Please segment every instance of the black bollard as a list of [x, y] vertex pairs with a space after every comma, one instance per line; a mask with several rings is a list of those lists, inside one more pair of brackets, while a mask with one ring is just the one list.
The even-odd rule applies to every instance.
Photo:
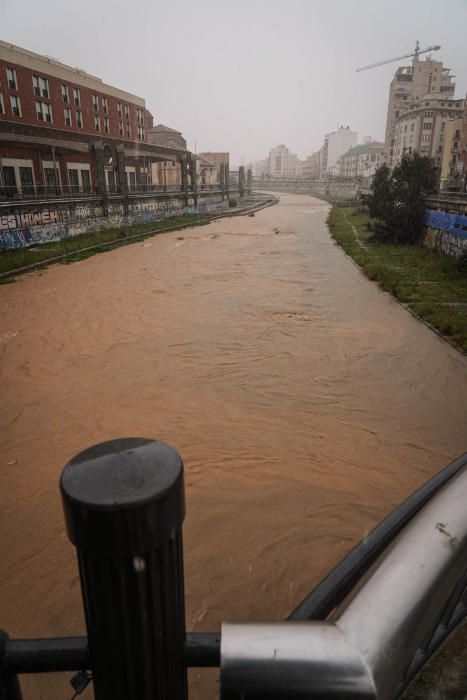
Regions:
[[77, 549], [96, 700], [185, 700], [187, 696], [186, 672], [183, 661], [185, 634], [182, 529], [185, 510], [182, 460], [172, 448], [161, 442], [138, 438], [128, 438], [102, 443], [80, 453], [65, 466], [60, 480], [68, 535]]
[[0, 700], [22, 700], [22, 695], [18, 677], [14, 674], [4, 671], [4, 665], [7, 645], [9, 638], [7, 634], [2, 630], [0, 630]]

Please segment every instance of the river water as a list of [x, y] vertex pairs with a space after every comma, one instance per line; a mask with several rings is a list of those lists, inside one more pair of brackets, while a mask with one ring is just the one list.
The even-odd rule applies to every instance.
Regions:
[[[467, 364], [464, 358], [363, 276], [330, 237], [325, 224], [329, 205], [307, 196], [283, 195], [280, 204], [248, 217], [225, 219], [203, 227], [166, 234], [66, 266], [56, 265], [0, 288], [2, 303], [0, 334], [2, 397], [0, 463], [1, 474], [0, 625], [15, 637], [80, 634], [84, 629], [74, 551], [65, 534], [58, 485], [61, 468], [77, 452], [94, 443], [116, 437], [137, 435], [162, 439], [180, 451], [186, 466], [187, 516], [184, 527], [188, 629], [214, 632], [222, 620], [279, 619], [285, 616], [336, 561], [406, 495], [466, 448]], [[40, 676], [23, 680], [26, 698], [70, 698], [65, 677]], [[199, 700], [216, 697], [217, 673], [192, 671], [192, 697]]]

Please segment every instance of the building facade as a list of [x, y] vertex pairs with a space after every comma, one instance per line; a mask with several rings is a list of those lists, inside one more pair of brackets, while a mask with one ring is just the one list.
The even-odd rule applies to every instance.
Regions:
[[411, 66], [404, 66], [398, 68], [390, 85], [385, 136], [385, 141], [389, 165], [394, 166], [395, 128], [400, 115], [407, 111], [409, 105], [420, 102], [425, 96], [438, 95], [445, 101], [454, 98], [455, 88], [455, 82], [449, 68], [445, 68], [443, 62], [432, 60], [429, 56], [423, 61], [416, 55]]
[[330, 174], [336, 165], [341, 155], [342, 155], [357, 144], [358, 133], [350, 130], [349, 126], [344, 127], [342, 126], [337, 130], [326, 135], [324, 145], [322, 161], [322, 175]]
[[405, 109], [401, 111], [394, 123], [391, 140], [391, 163], [393, 167], [399, 163], [404, 153], [416, 152], [432, 158], [436, 167], [441, 170], [443, 151], [446, 139], [446, 130], [450, 121], [462, 118], [464, 110], [465, 101], [444, 97], [440, 94], [431, 93], [424, 96], [420, 99], [406, 105]]
[[210, 184], [220, 184], [224, 176], [222, 172], [229, 172], [229, 152], [204, 152], [198, 154], [198, 157], [208, 162], [214, 166], [215, 170], [215, 176], [211, 174], [210, 179], [215, 179], [215, 183], [213, 182]]
[[378, 167], [383, 164], [385, 157], [385, 143], [370, 140], [364, 144], [353, 147], [340, 157], [338, 163], [338, 175], [347, 178], [360, 178], [367, 182], [371, 181]]
[[251, 171], [253, 177], [264, 177], [268, 172], [268, 159], [264, 159], [250, 163], [248, 167]]
[[463, 190], [464, 183], [463, 174], [464, 165], [461, 150], [461, 138], [463, 126], [463, 114], [457, 119], [451, 119], [447, 121], [444, 134], [444, 143], [442, 153], [440, 175], [440, 190], [456, 191]]
[[320, 176], [320, 152], [316, 151], [306, 158], [303, 164], [302, 171], [302, 175], [303, 179], [314, 180], [318, 180]]
[[198, 185], [200, 188], [207, 187], [211, 187], [218, 184], [217, 170], [215, 164], [210, 161], [202, 156], [198, 155], [197, 160], [197, 169]]
[[180, 158], [181, 150], [148, 143], [147, 131], [152, 125], [152, 117], [146, 108], [145, 99], [104, 83], [101, 79], [52, 59], [0, 41], [0, 190], [3, 197], [31, 196], [43, 193], [107, 191], [112, 192], [123, 188], [129, 190], [151, 185], [152, 162]]
[[292, 178], [298, 176], [299, 165], [297, 155], [290, 152], [288, 148], [283, 144], [281, 144], [271, 150], [268, 157], [267, 173], [270, 177], [279, 178]]

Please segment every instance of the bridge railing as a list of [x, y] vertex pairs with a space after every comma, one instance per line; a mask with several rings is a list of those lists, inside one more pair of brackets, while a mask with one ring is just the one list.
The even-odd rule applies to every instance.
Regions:
[[464, 503], [467, 490], [467, 454], [446, 467], [389, 515], [310, 593], [285, 622], [223, 624], [220, 633], [200, 634], [185, 632], [182, 527], [185, 508], [182, 459], [167, 444], [135, 438], [102, 443], [78, 455], [62, 470], [61, 489], [68, 534], [77, 551], [88, 638], [10, 640], [5, 633], [0, 635], [0, 700], [20, 700], [19, 674], [78, 670], [71, 683], [78, 694], [93, 679], [96, 700], [187, 700], [187, 667], [221, 667], [221, 696], [224, 700], [316, 696], [330, 698], [397, 698], [423, 664], [467, 612], [467, 510]]

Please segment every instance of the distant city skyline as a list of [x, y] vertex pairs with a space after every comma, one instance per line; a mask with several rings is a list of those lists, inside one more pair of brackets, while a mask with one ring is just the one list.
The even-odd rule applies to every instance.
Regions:
[[448, 0], [443, 3], [427, 0], [395, 1], [375, 0], [250, 0], [232, 7], [209, 0], [200, 0], [196, 5], [182, 0], [158, 6], [145, 0], [130, 8], [120, 0], [92, 3], [86, 0], [74, 5], [58, 0], [45, 0], [41, 3], [4, 1], [1, 39], [81, 68], [103, 80], [142, 97], [158, 123], [166, 124], [183, 132], [190, 149], [199, 151], [230, 151], [230, 162], [235, 165], [265, 158], [271, 149], [283, 143], [302, 160], [322, 145], [324, 135], [344, 124], [359, 133], [359, 143], [367, 136], [384, 141], [389, 84], [397, 67], [410, 63], [410, 59], [356, 74], [356, 67], [412, 51], [417, 38], [422, 47], [438, 43], [443, 48], [434, 55], [456, 74], [456, 97], [465, 98], [467, 87], [467, 3], [463, 0]]

